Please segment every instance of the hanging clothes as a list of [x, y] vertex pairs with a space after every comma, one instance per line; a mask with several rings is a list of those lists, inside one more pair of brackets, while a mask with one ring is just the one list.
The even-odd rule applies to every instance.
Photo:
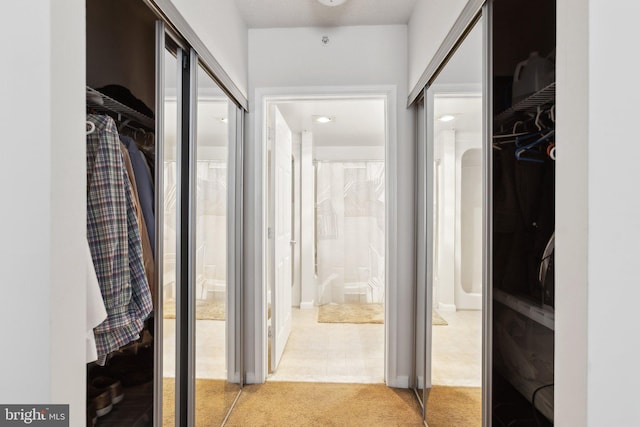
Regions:
[[103, 356], [139, 338], [145, 320], [152, 310], [152, 301], [148, 283], [145, 275], [140, 234], [134, 208], [132, 190], [127, 177], [116, 126], [112, 118], [98, 115], [89, 115], [87, 120], [95, 124], [95, 131], [87, 136], [87, 235], [97, 276], [108, 315], [107, 319], [94, 330], [98, 356]]
[[88, 242], [86, 246], [87, 280], [87, 292], [86, 294], [87, 308], [86, 319], [87, 317], [86, 334], [86, 359], [87, 363], [97, 361], [98, 357], [94, 332], [94, 328], [101, 324], [107, 317], [107, 313], [101, 293]]
[[127, 147], [132, 165], [138, 192], [140, 204], [147, 228], [148, 235], [152, 250], [155, 251], [155, 226], [154, 203], [154, 197], [153, 182], [151, 177], [151, 173], [146, 162], [141, 157], [141, 153], [135, 141], [129, 136], [120, 135], [120, 141]]
[[155, 297], [153, 283], [155, 283], [155, 266], [152, 247], [147, 230], [146, 222], [141, 209], [136, 181], [131, 159], [125, 146], [121, 142], [120, 146], [127, 174], [133, 195], [134, 208], [140, 232], [142, 247], [143, 261], [148, 284], [149, 284], [150, 292], [153, 300]]

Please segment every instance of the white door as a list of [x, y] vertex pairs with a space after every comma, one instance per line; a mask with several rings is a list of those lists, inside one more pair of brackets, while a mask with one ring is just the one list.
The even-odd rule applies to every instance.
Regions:
[[272, 184], [271, 217], [271, 245], [273, 257], [271, 276], [272, 289], [271, 296], [272, 311], [271, 328], [272, 345], [271, 350], [271, 369], [275, 372], [283, 353], [291, 330], [292, 316], [291, 302], [292, 286], [292, 213], [291, 209], [292, 185], [292, 166], [291, 162], [292, 150], [292, 133], [278, 108], [274, 106], [271, 121], [271, 180]]

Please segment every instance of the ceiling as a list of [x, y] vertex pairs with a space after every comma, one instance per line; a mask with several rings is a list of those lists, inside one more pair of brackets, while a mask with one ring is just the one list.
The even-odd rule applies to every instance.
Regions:
[[[436, 135], [439, 131], [454, 129], [458, 132], [481, 132], [482, 128], [482, 98], [480, 92], [475, 96], [468, 95], [462, 96], [448, 95], [440, 96], [436, 95], [434, 102], [434, 132]], [[454, 116], [454, 120], [447, 122], [443, 122], [437, 119], [446, 115], [450, 115]]]
[[[313, 133], [313, 143], [314, 147], [331, 146], [384, 146], [385, 140], [385, 105], [382, 99], [363, 99], [359, 100], [322, 100], [282, 102], [276, 104], [294, 134], [307, 130]], [[336, 117], [334, 122], [324, 124], [314, 123], [312, 119], [313, 115]]]
[[248, 28], [312, 27], [354, 26], [363, 25], [380, 25], [407, 24], [412, 13], [417, 0], [348, 0], [343, 5], [332, 7], [323, 6], [316, 0], [234, 0]]

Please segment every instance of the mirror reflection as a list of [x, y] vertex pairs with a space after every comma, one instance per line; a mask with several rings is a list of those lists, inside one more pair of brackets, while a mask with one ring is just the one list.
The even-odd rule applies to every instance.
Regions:
[[461, 418], [454, 425], [481, 425], [482, 346], [483, 238], [483, 163], [482, 36], [482, 22], [480, 19], [427, 90], [427, 144], [431, 173], [427, 180], [433, 192], [430, 200], [432, 236], [429, 246], [433, 264], [427, 300], [427, 311], [432, 313], [427, 320], [427, 353], [426, 378], [427, 382], [426, 417], [429, 424], [442, 425], [437, 418], [441, 411], [430, 410], [447, 402]]
[[194, 290], [195, 300], [195, 416], [196, 426], [221, 425], [240, 387], [228, 382], [227, 361], [227, 320], [229, 313], [227, 302], [228, 281], [227, 266], [228, 253], [227, 236], [228, 220], [227, 216], [230, 124], [235, 124], [235, 116], [229, 114], [234, 106], [209, 75], [198, 65], [197, 86], [195, 220], [195, 277]]
[[426, 257], [426, 174], [425, 166], [426, 162], [426, 118], [424, 98], [417, 104], [417, 136], [416, 155], [418, 159], [417, 175], [417, 209], [416, 213], [418, 220], [416, 226], [417, 243], [416, 248], [417, 263], [416, 280], [417, 285], [416, 289], [415, 358], [415, 370], [414, 389], [419, 401], [424, 408], [425, 367], [426, 363], [425, 355], [426, 321], [426, 288], [427, 284], [425, 263]]
[[175, 389], [176, 367], [176, 319], [177, 271], [176, 266], [177, 254], [177, 216], [178, 212], [177, 193], [177, 171], [176, 167], [177, 151], [177, 131], [178, 115], [176, 98], [177, 76], [176, 70], [178, 66], [175, 53], [165, 48], [164, 55], [164, 65], [165, 73], [164, 90], [165, 96], [164, 100], [163, 159], [163, 207], [162, 211], [163, 225], [163, 255], [162, 288], [163, 320], [162, 324], [163, 342], [163, 353], [162, 357], [163, 377], [162, 410], [164, 427], [175, 426]]
[[[235, 127], [235, 107], [207, 73], [198, 65], [195, 149], [195, 181], [194, 261], [192, 266], [195, 270], [192, 293], [195, 299], [195, 426], [220, 426], [241, 387], [227, 380], [238, 377], [228, 372], [228, 339], [234, 338], [227, 330], [228, 307], [227, 264], [228, 253], [227, 237], [228, 163], [230, 138], [236, 136], [229, 131], [231, 122]], [[179, 107], [177, 96], [177, 59], [171, 52], [165, 51], [165, 71], [164, 188], [164, 246], [163, 311], [164, 315], [163, 330], [164, 345], [163, 358], [163, 425], [172, 427], [175, 423], [176, 330], [176, 301], [179, 290], [176, 286], [176, 264], [178, 197], [178, 188], [182, 173], [177, 162], [178, 121]]]

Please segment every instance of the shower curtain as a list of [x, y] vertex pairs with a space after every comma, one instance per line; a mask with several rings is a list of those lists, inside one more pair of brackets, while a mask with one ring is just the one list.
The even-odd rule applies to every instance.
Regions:
[[209, 290], [216, 286], [226, 289], [227, 205], [227, 166], [225, 161], [213, 160], [197, 161], [196, 231], [196, 291], [201, 290], [197, 295], [197, 299], [207, 299]]
[[316, 167], [316, 266], [318, 278], [318, 304], [337, 303], [382, 303], [384, 298], [385, 194], [384, 161], [370, 161], [368, 162], [317, 162]]
[[[227, 173], [226, 161], [197, 161], [196, 222], [196, 297], [204, 300], [207, 296], [206, 289], [207, 283], [224, 283], [226, 279], [226, 255]], [[165, 211], [164, 220], [165, 224], [164, 243], [166, 261], [164, 265], [165, 289], [165, 298], [175, 298], [175, 252], [177, 231], [176, 226], [176, 190], [177, 186], [176, 165], [175, 161], [169, 161], [164, 163], [164, 197]]]

